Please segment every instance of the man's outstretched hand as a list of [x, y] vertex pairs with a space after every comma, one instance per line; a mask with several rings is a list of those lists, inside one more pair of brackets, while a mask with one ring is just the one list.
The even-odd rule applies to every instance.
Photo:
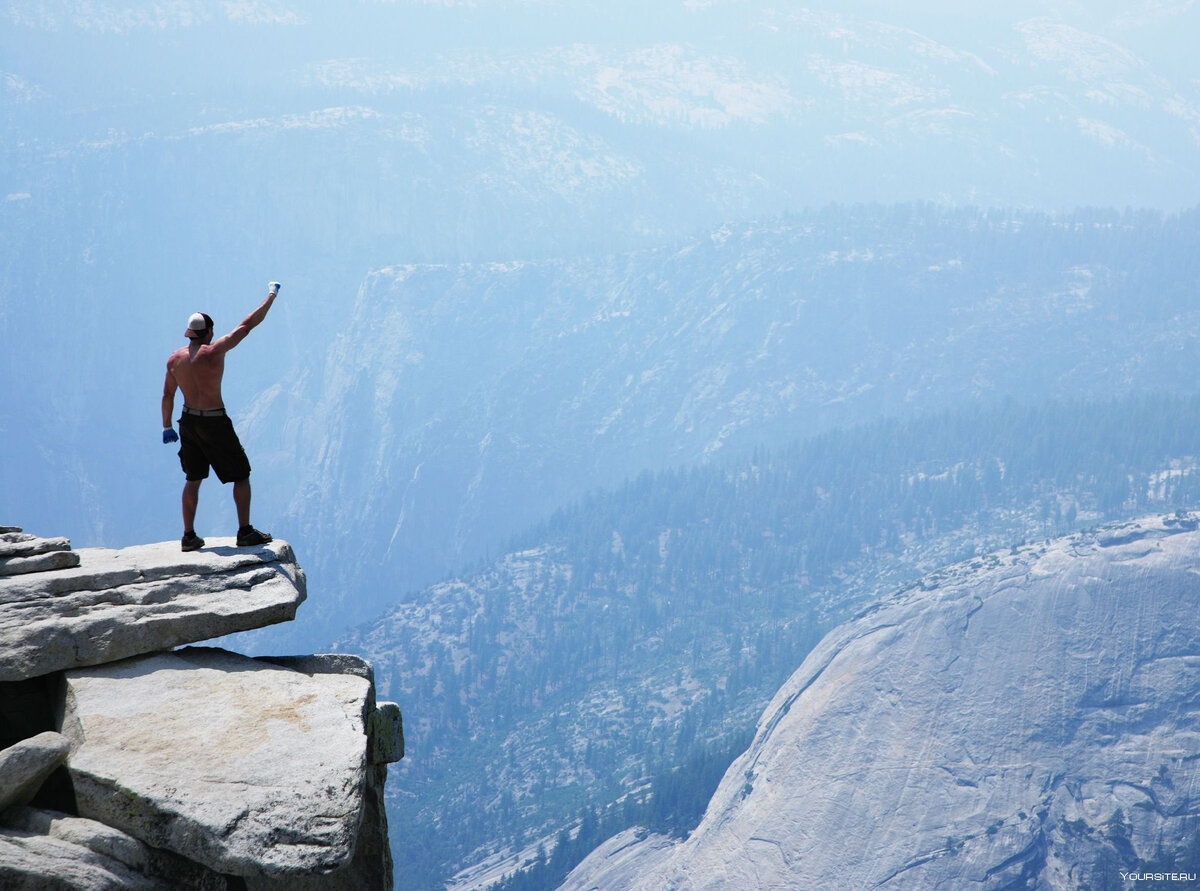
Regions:
[[281, 287], [281, 282], [269, 282], [269, 293], [272, 295], [277, 295]]
[[165, 427], [162, 432], [162, 440], [164, 444], [170, 444], [178, 441], [179, 438], [173, 427]]

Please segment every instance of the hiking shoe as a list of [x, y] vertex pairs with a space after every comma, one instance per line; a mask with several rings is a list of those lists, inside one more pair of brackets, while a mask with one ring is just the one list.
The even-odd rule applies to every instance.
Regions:
[[239, 529], [236, 542], [238, 547], [248, 547], [261, 545], [269, 542], [273, 540], [271, 535], [260, 531], [251, 526], [246, 526]]
[[198, 550], [204, 547], [205, 543], [204, 539], [200, 537], [193, 531], [184, 534], [181, 540], [181, 550], [185, 552], [189, 552]]

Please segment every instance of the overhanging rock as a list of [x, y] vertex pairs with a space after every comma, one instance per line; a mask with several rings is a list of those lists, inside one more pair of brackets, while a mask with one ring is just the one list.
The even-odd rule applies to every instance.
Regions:
[[104, 663], [291, 620], [305, 597], [305, 578], [287, 542], [277, 541], [255, 548], [235, 548], [233, 539], [211, 539], [208, 549], [183, 554], [175, 541], [120, 549], [79, 549], [79, 566], [28, 575], [0, 577], [0, 681], [21, 680], [60, 670]]
[[81, 816], [100, 821], [156, 847], [172, 851], [220, 873], [249, 877], [313, 876], [337, 871], [351, 862], [364, 809], [368, 744], [366, 720], [373, 706], [371, 681], [354, 673], [307, 673], [215, 649], [189, 648], [66, 673], [66, 701], [61, 730], [73, 743], [69, 766]]

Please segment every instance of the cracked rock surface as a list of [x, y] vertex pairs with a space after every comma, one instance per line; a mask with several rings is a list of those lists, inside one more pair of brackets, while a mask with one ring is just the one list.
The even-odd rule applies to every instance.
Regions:
[[696, 832], [680, 843], [626, 834], [593, 853], [566, 881], [566, 889], [834, 888], [965, 889], [1113, 887], [1138, 866], [1169, 872], [1196, 868], [1200, 800], [1200, 535], [1190, 518], [1146, 519], [1093, 535], [1081, 534], [956, 565], [864, 612], [828, 635], [768, 705], [749, 750], [728, 770]]
[[188, 648], [65, 673], [66, 702], [62, 733], [73, 741], [69, 767], [81, 816], [98, 821], [226, 875], [279, 876], [329, 873], [347, 864], [352, 857], [362, 816], [367, 766], [366, 703], [373, 701], [370, 681], [355, 674], [309, 674], [217, 649]]

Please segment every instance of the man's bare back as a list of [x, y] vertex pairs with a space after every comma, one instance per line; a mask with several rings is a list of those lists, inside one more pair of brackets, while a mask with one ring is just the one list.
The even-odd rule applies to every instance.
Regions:
[[186, 405], [195, 409], [210, 410], [224, 407], [221, 391], [221, 387], [224, 371], [226, 350], [217, 348], [217, 344], [202, 344], [194, 342], [171, 353], [167, 363], [167, 373], [181, 391]]
[[239, 344], [265, 317], [277, 295], [277, 287], [273, 287], [266, 300], [243, 320], [233, 331], [214, 340], [210, 318], [208, 328], [189, 331], [189, 345], [173, 352], [168, 359], [162, 399], [162, 421], [164, 430], [170, 427], [175, 391], [182, 391], [185, 405], [196, 410], [212, 410], [224, 407], [221, 391], [225, 354]]

